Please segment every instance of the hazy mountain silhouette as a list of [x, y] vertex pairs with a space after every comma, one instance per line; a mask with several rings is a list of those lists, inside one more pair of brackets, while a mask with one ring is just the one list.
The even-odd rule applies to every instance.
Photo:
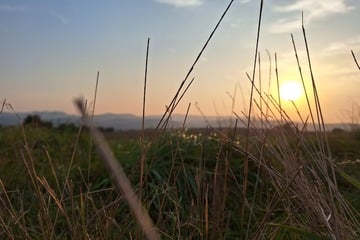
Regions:
[[[64, 112], [59, 112], [45, 111], [43, 112], [36, 111], [32, 112], [26, 112], [16, 113], [2, 112], [0, 115], [0, 125], [7, 126], [16, 125], [20, 123], [29, 115], [36, 115], [40, 116], [41, 120], [51, 122], [55, 127], [61, 124], [68, 124], [72, 123], [78, 125], [81, 120], [80, 116], [68, 114]], [[141, 129], [142, 117], [130, 114], [121, 114], [107, 113], [94, 116], [94, 121], [96, 125], [106, 128], [113, 128], [118, 130]], [[231, 121], [227, 118], [211, 117], [206, 117], [206, 120], [203, 116], [189, 115], [186, 120], [185, 127], [190, 128], [202, 128], [210, 125], [214, 127], [228, 127]], [[168, 127], [182, 127], [186, 115], [178, 114], [174, 114], [169, 121]], [[162, 116], [160, 115], [151, 115], [145, 117], [145, 128], [155, 128], [158, 124]]]
[[[64, 112], [54, 111], [35, 111], [31, 112], [12, 113], [6, 112], [0, 113], [0, 125], [5, 126], [17, 125], [23, 121], [28, 115], [36, 115], [40, 116], [41, 120], [51, 122], [55, 127], [61, 124], [68, 124], [72, 123], [78, 126], [81, 121], [81, 117], [80, 116], [68, 114]], [[121, 114], [107, 113], [94, 116], [94, 121], [97, 126], [107, 128], [113, 128], [116, 130], [136, 130], [141, 129], [142, 117], [131, 114]], [[188, 115], [185, 125], [186, 128], [204, 128], [208, 126], [217, 127], [225, 127], [234, 126], [234, 122], [230, 122], [230, 117], [223, 117], [207, 116], [206, 119], [202, 116], [194, 115]], [[173, 114], [169, 122], [168, 127], [182, 127], [186, 115], [178, 114]], [[155, 128], [158, 124], [162, 116], [160, 115], [151, 115], [145, 117], [145, 128]], [[352, 128], [351, 124], [345, 123], [334, 123], [332, 124], [326, 124], [326, 128], [329, 130], [336, 128], [348, 130]], [[238, 128], [245, 127], [239, 121], [237, 126]], [[312, 128], [312, 124], [309, 124], [308, 129]]]

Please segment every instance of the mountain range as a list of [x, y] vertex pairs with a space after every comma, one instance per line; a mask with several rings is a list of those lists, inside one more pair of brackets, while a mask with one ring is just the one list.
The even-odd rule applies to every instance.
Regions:
[[[45, 111], [43, 112], [35, 111], [33, 112], [24, 112], [18, 113], [4, 112], [0, 113], [0, 125], [5, 126], [17, 125], [23, 121], [28, 115], [37, 115], [44, 121], [51, 122], [55, 127], [61, 124], [73, 124], [78, 125], [81, 120], [81, 116], [68, 114], [64, 112]], [[142, 121], [142, 117], [130, 114], [119, 114], [107, 113], [105, 114], [95, 115], [93, 119], [97, 126], [105, 128], [112, 128], [116, 130], [134, 130], [141, 129]], [[210, 125], [214, 127], [228, 127], [230, 123], [230, 118], [209, 117], [203, 118], [205, 117], [194, 115], [188, 115], [184, 127], [191, 128], [203, 128]], [[173, 114], [169, 121], [168, 127], [182, 127], [184, 123], [185, 115], [177, 114]], [[153, 115], [149, 116], [146, 116], [144, 124], [145, 128], [155, 128], [158, 124], [162, 117], [162, 115]]]
[[[56, 111], [34, 111], [32, 112], [23, 112], [19, 113], [3, 112], [0, 113], [0, 125], [5, 126], [17, 125], [23, 121], [28, 115], [37, 115], [44, 121], [51, 122], [55, 127], [61, 124], [73, 124], [78, 125], [82, 118], [78, 115], [68, 114], [64, 112]], [[142, 117], [131, 114], [121, 114], [108, 113], [104, 114], [95, 115], [93, 120], [97, 126], [105, 128], [112, 128], [116, 130], [137, 130], [141, 129]], [[208, 126], [217, 127], [225, 127], [234, 126], [234, 120], [232, 123], [229, 117], [207, 116], [206, 117], [195, 115], [190, 115], [186, 117], [185, 128], [204, 128]], [[169, 122], [168, 127], [182, 127], [184, 123], [185, 115], [179, 114], [173, 114]], [[162, 117], [162, 115], [151, 115], [145, 117], [145, 128], [155, 128]], [[338, 128], [348, 130], [354, 127], [350, 124], [344, 123], [334, 123], [332, 124], [326, 124], [326, 130], [332, 130]], [[237, 127], [246, 127], [239, 120]]]

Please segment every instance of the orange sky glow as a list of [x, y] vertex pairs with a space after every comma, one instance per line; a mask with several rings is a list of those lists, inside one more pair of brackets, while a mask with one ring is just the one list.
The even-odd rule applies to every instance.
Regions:
[[[143, 91], [146, 44], [148, 36], [150, 40], [146, 110], [147, 115], [162, 114], [173, 97], [200, 50], [226, 7], [229, 1], [191, 0], [156, 0], [89, 2], [84, 0], [39, 3], [22, 0], [14, 2], [9, 0], [0, 2], [0, 80], [0, 100], [11, 104], [16, 111], [63, 111], [69, 113], [77, 113], [72, 101], [76, 97], [83, 96], [91, 102], [93, 97], [97, 72], [100, 72], [96, 109], [96, 113], [128, 113], [141, 115]], [[260, 69], [258, 63], [254, 80], [257, 86], [262, 85], [263, 101], [268, 94], [278, 99], [275, 57], [277, 53], [278, 80], [280, 84], [290, 80], [301, 82], [300, 75], [291, 38], [293, 34], [309, 100], [313, 103], [313, 92], [304, 39], [301, 27], [301, 15], [303, 11], [306, 32], [314, 77], [326, 122], [349, 122], [360, 117], [360, 73], [351, 55], [352, 49], [360, 61], [360, 34], [358, 24], [360, 20], [360, 0], [344, 0], [313, 1], [305, 0], [265, 0], [259, 41]], [[235, 112], [240, 113], [249, 107], [251, 83], [246, 74], [252, 75], [260, 0], [241, 0], [235, 1], [189, 77], [195, 80], [175, 112], [185, 114], [189, 103], [191, 103], [190, 114], [212, 116], [217, 115], [228, 116]], [[293, 119], [299, 120], [294, 103], [305, 120], [309, 115], [306, 99], [303, 95], [293, 103], [282, 99], [281, 105]], [[257, 94], [253, 98], [260, 100]]]

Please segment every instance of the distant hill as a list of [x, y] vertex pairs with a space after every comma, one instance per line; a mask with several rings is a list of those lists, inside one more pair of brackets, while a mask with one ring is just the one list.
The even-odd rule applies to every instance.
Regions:
[[[34, 115], [35, 114], [39, 116], [42, 120], [52, 122], [55, 127], [61, 124], [68, 124], [72, 123], [78, 125], [81, 119], [80, 116], [72, 115], [62, 112], [53, 112], [47, 111], [43, 112], [35, 111], [33, 112], [26, 112], [16, 113], [2, 112], [0, 115], [0, 125], [7, 126], [16, 125], [22, 122], [30, 114]], [[94, 116], [94, 121], [97, 126], [108, 128], [113, 128], [117, 130], [128, 130], [132, 129], [136, 130], [141, 128], [142, 121], [142, 117], [130, 114], [119, 114], [107, 113]], [[218, 117], [206, 117], [206, 119], [201, 116], [191, 115], [187, 117], [185, 127], [190, 128], [203, 128], [209, 125], [216, 127], [228, 127], [230, 122], [228, 118], [219, 119]], [[186, 115], [175, 114], [170, 119], [168, 127], [182, 127]], [[153, 115], [145, 117], [145, 128], [155, 128], [158, 124], [162, 116], [160, 115]]]
[[78, 116], [72, 115], [67, 114], [63, 112], [55, 112], [47, 111], [43, 112], [35, 111], [33, 112], [24, 112], [16, 113], [2, 112], [0, 115], [0, 125], [7, 126], [16, 125], [20, 123], [29, 115], [39, 115], [42, 120], [51, 122], [56, 126], [60, 124], [67, 123], [75, 123], [73, 124], [79, 123], [80, 119]]
[[[55, 126], [62, 124], [68, 124], [72, 123], [78, 125], [81, 119], [80, 116], [68, 114], [64, 112], [52, 111], [36, 111], [32, 112], [26, 112], [16, 113], [2, 112], [0, 115], [0, 125], [7, 126], [16, 125], [20, 123], [30, 114], [37, 114], [42, 120], [51, 122]], [[130, 114], [121, 114], [107, 113], [94, 116], [94, 121], [97, 126], [108, 128], [113, 128], [116, 130], [137, 130], [141, 128], [142, 117]], [[224, 117], [220, 118], [215, 116], [206, 117], [206, 120], [203, 116], [189, 115], [186, 120], [185, 127], [190, 128], [204, 128], [210, 125], [213, 127], [230, 127], [230, 119], [229, 117]], [[173, 114], [170, 120], [168, 127], [182, 127], [186, 115], [179, 114]], [[155, 128], [158, 124], [162, 116], [160, 115], [153, 115], [145, 117], [145, 128]], [[355, 126], [345, 123], [332, 123], [326, 125], [326, 129], [330, 131], [336, 128], [347, 130], [349, 130]], [[242, 121], [238, 121], [238, 128], [246, 127], [240, 123]], [[308, 129], [312, 128], [311, 123]], [[231, 126], [234, 126], [234, 122], [232, 122]]]

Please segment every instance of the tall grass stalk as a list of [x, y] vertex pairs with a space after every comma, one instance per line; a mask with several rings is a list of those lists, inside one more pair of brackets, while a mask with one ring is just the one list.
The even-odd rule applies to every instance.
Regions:
[[352, 49], [351, 52], [351, 53], [354, 61], [358, 69], [359, 70], [360, 70], [360, 66], [354, 53]]
[[[93, 103], [92, 106], [91, 115], [92, 121], [94, 118], [96, 105], [97, 97], [98, 88], [99, 78], [99, 72], [98, 70], [97, 74], [95, 86], [94, 91]], [[89, 147], [89, 155], [88, 166], [90, 166], [92, 156], [92, 147], [93, 145], [92, 140], [92, 136], [90, 136]], [[90, 171], [90, 167], [88, 169], [87, 177], [89, 182]]]
[[146, 156], [145, 132], [145, 120], [146, 100], [146, 90], [147, 86], [148, 66], [149, 51], [150, 43], [150, 38], [148, 38], [147, 41], [146, 51], [145, 64], [144, 83], [143, 94], [143, 98], [142, 119], [141, 132], [140, 141], [142, 149], [140, 163], [140, 201], [142, 198], [142, 192], [144, 181], [144, 172]]
[[[171, 116], [177, 105], [177, 103], [178, 97], [185, 84], [190, 76], [195, 67], [213, 36], [223, 20], [234, 1], [235, 0], [230, 0], [230, 1], [211, 33], [195, 59], [187, 73], [184, 79], [181, 83], [170, 103], [169, 105], [168, 103], [166, 110], [162, 116], [157, 126], [156, 125], [156, 129], [159, 129], [164, 120], [165, 122], [164, 127], [166, 126]], [[185, 91], [182, 93], [185, 94]]]
[[[261, 0], [260, 3], [259, 15], [257, 29], [257, 34], [256, 38], [255, 51], [253, 65], [251, 81], [251, 89], [249, 103], [249, 109], [247, 121], [246, 146], [245, 144], [246, 153], [247, 151], [248, 153], [249, 143], [250, 132], [251, 118], [252, 110], [253, 96], [255, 80], [256, 65], [257, 61], [258, 50], [260, 38], [260, 33], [262, 16], [263, 4], [263, 0]], [[248, 175], [249, 157], [247, 153], [246, 156], [244, 163], [243, 176], [243, 180], [242, 195], [243, 195], [245, 199], [247, 195]], [[245, 206], [244, 204], [241, 211], [242, 218], [241, 216], [241, 221], [244, 222]]]
[[114, 178], [115, 184], [118, 188], [122, 190], [127, 201], [131, 209], [134, 214], [137, 221], [141, 227], [147, 239], [152, 240], [161, 239], [158, 231], [150, 217], [143, 207], [141, 201], [138, 197], [133, 189], [129, 180], [125, 174], [122, 167], [119, 162], [115, 158], [104, 137], [99, 130], [95, 127], [93, 122], [89, 120], [87, 115], [86, 110], [84, 103], [81, 99], [77, 99], [75, 103], [79, 111], [82, 115], [87, 120], [98, 151], [105, 164], [110, 172]]

